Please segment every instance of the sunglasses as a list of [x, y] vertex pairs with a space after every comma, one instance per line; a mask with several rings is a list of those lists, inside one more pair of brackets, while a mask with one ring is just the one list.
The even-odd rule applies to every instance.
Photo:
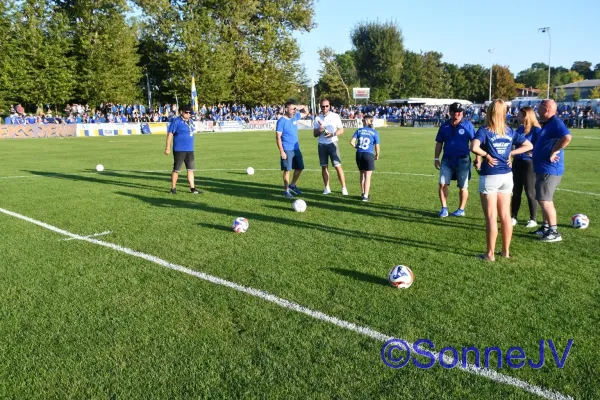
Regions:
[[183, 114], [191, 114], [191, 112], [189, 111], [183, 111]]
[[329, 105], [321, 105], [321, 108], [328, 108], [331, 106]]

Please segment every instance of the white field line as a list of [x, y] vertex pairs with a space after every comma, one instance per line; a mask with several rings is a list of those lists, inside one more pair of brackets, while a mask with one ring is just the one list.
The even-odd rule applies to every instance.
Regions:
[[[110, 234], [112, 232], [110, 231], [106, 231], [99, 233], [86, 236], [85, 236], [86, 238], [97, 237]], [[75, 238], [69, 237], [61, 240], [67, 241], [74, 240], [78, 240]]]
[[[155, 263], [163, 267], [190, 275], [212, 283], [230, 288], [278, 305], [284, 308], [304, 314], [311, 317], [366, 336], [381, 342], [385, 342], [395, 337], [381, 333], [370, 328], [345, 321], [318, 311], [312, 310], [299, 304], [276, 296], [261, 290], [240, 285], [236, 283], [198, 271], [193, 270], [177, 264], [171, 263], [155, 256], [147, 254], [111, 243], [75, 234], [59, 228], [14, 212], [0, 208], [0, 212], [39, 226], [46, 229], [65, 236], [101, 246]], [[555, 391], [543, 388], [489, 369], [479, 368], [469, 364], [464, 368], [459, 364], [458, 368], [470, 373], [481, 376], [496, 382], [516, 387], [544, 398], [554, 400], [572, 400], [572, 398]], [[451, 357], [442, 356], [443, 360], [449, 365], [454, 361]], [[436, 359], [440, 359], [440, 354], [436, 352], [430, 352]], [[411, 342], [405, 341], [410, 347], [414, 346]]]
[[557, 188], [556, 190], [561, 191], [568, 192], [572, 193], [589, 195], [596, 196], [600, 196], [600, 194], [599, 193], [587, 192], [578, 191], [566, 189]]
[[600, 140], [600, 137], [594, 137], [584, 136], [580, 138], [586, 139], [599, 140]]

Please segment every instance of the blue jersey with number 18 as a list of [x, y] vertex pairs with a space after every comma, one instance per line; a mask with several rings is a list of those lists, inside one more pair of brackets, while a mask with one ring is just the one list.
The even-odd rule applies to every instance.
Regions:
[[356, 138], [357, 140], [356, 148], [358, 152], [374, 153], [374, 145], [380, 143], [379, 136], [378, 132], [372, 128], [366, 127], [357, 130], [354, 134], [352, 138]]

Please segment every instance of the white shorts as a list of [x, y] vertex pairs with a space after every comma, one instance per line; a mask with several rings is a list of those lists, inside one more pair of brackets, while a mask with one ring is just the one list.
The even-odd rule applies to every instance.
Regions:
[[480, 175], [479, 186], [479, 192], [483, 194], [506, 193], [511, 194], [513, 190], [514, 183], [513, 182], [513, 176], [512, 172], [504, 174], [488, 175]]

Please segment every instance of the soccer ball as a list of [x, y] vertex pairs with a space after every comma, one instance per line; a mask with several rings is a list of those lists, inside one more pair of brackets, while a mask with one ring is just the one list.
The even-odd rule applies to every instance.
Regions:
[[574, 228], [581, 229], [586, 229], [589, 225], [589, 219], [586, 215], [582, 214], [575, 214], [571, 219], [571, 224]]
[[243, 233], [247, 231], [249, 227], [249, 224], [246, 218], [241, 217], [237, 217], [233, 222], [232, 228], [234, 232], [239, 233]]
[[402, 265], [397, 265], [390, 270], [388, 276], [388, 280], [390, 284], [394, 287], [399, 288], [409, 288], [412, 284], [414, 280], [414, 275], [411, 269], [406, 266]]
[[293, 202], [292, 207], [296, 212], [305, 212], [307, 207], [306, 203], [304, 200], [300, 200], [300, 199]]
[[254, 173], [254, 168], [250, 167], [249, 166], [246, 170], [247, 174], [249, 175], [253, 175]]
[[96, 167], [96, 169], [98, 172], [102, 172], [104, 170], [104, 166], [102, 164], [98, 164]]

